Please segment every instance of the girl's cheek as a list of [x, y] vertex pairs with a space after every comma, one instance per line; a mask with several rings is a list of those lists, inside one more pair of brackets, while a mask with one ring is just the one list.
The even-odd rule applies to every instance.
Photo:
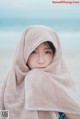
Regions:
[[48, 58], [52, 59], [53, 57], [53, 55], [52, 54], [48, 54], [44, 56], [47, 58]]
[[35, 63], [38, 59], [37, 55], [36, 55], [32, 57], [31, 60], [32, 63]]
[[47, 61], [50, 62], [53, 60], [53, 56], [50, 55], [46, 57]]

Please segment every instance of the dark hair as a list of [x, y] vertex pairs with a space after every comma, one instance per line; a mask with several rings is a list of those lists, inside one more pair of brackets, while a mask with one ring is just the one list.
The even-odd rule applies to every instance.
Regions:
[[50, 47], [53, 52], [53, 56], [55, 54], [56, 50], [52, 42], [48, 41], [44, 42], [46, 44]]

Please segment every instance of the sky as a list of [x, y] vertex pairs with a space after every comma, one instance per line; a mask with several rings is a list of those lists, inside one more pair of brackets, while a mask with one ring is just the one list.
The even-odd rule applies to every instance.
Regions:
[[[0, 0], [0, 18], [6, 18], [4, 17], [9, 18], [80, 18], [80, 4], [76, 4], [72, 5], [68, 4], [54, 4], [53, 5], [52, 0]], [[56, 0], [58, 1], [60, 0]]]

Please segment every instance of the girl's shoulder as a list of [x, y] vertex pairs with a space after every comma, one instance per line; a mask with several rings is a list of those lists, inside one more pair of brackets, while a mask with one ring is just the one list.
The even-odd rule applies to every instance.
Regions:
[[65, 115], [65, 114], [61, 112], [57, 113], [59, 114], [59, 119], [68, 119]]

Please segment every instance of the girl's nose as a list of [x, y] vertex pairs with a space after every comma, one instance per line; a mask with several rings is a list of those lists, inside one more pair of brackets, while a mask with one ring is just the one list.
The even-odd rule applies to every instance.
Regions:
[[43, 56], [39, 56], [38, 61], [39, 64], [43, 64], [44, 62], [44, 57]]

